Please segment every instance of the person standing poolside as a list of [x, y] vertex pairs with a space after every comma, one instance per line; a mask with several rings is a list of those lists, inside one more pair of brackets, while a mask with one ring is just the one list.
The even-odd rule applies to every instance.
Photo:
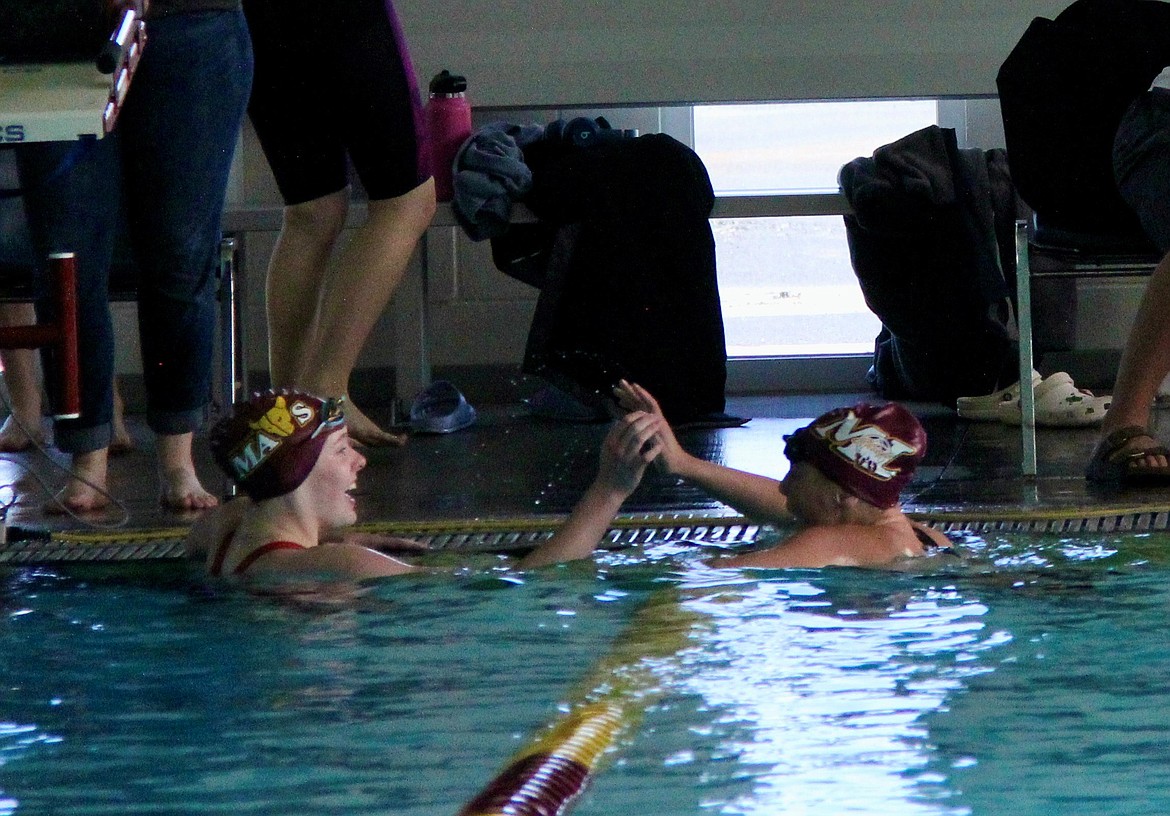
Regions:
[[1139, 219], [1147, 236], [1164, 253], [1147, 283], [1122, 354], [1110, 406], [1101, 427], [1101, 435], [1085, 473], [1090, 482], [1116, 482], [1126, 486], [1164, 486], [1170, 484], [1170, 453], [1151, 426], [1152, 408], [1161, 383], [1170, 373], [1170, 324], [1165, 315], [1170, 302], [1170, 220], [1165, 203], [1170, 192], [1170, 69], [1165, 69], [1154, 81], [1152, 87], [1129, 106], [1118, 128], [1113, 147], [1113, 164], [1119, 193]]
[[[664, 471], [692, 483], [750, 518], [766, 523], [796, 518], [800, 530], [776, 547], [718, 560], [716, 567], [885, 567], [904, 559], [952, 549], [945, 536], [909, 519], [901, 509], [899, 495], [925, 454], [927, 441], [924, 429], [910, 411], [894, 403], [878, 407], [864, 403], [831, 411], [787, 437], [784, 453], [792, 464], [783, 481], [741, 471], [693, 456], [682, 448], [664, 420], [658, 441], [662, 451], [658, 462]], [[622, 408], [662, 418], [655, 398], [641, 386], [623, 381], [615, 392]]]
[[[418, 569], [412, 565], [351, 540], [330, 541], [358, 518], [352, 492], [367, 461], [352, 445], [340, 403], [295, 390], [285, 389], [257, 394], [235, 406], [233, 414], [214, 425], [209, 440], [216, 463], [239, 485], [245, 496], [203, 515], [193, 527], [186, 541], [188, 557], [204, 561], [208, 574], [256, 587], [299, 581], [349, 581], [400, 575]], [[557, 533], [518, 563], [520, 569], [587, 557], [602, 538], [624, 502], [640, 481], [643, 469], [660, 451], [654, 439], [664, 425], [662, 419], [635, 411], [615, 423], [601, 446], [599, 473]]]
[[[192, 454], [193, 433], [206, 421], [216, 320], [216, 272], [225, 189], [251, 83], [253, 54], [239, 0], [151, 0], [145, 16], [149, 36], [114, 131], [70, 155], [77, 143], [29, 143], [16, 147], [30, 233], [38, 258], [64, 251], [77, 252], [81, 417], [54, 423], [55, 446], [72, 455], [73, 475], [67, 482], [60, 500], [72, 512], [97, 511], [107, 506], [107, 459], [112, 438], [114, 337], [108, 302], [108, 283], [118, 220], [124, 205], [130, 245], [138, 271], [138, 318], [147, 401], [147, 423], [156, 434], [161, 503], [176, 510], [200, 510], [218, 503], [199, 481]], [[36, 306], [42, 321], [53, 321], [51, 301], [41, 299]], [[46, 376], [55, 378], [53, 355], [43, 355]]]
[[[401, 281], [417, 243], [433, 217], [436, 205], [419, 91], [401, 28], [390, 0], [243, 0], [257, 59], [249, 114], [285, 203], [283, 226], [268, 266], [267, 303], [270, 374], [274, 387], [295, 386], [338, 399], [348, 394], [349, 378], [370, 332]], [[406, 437], [386, 432], [347, 400], [347, 420], [352, 440], [369, 445], [403, 444]], [[368, 195], [368, 215], [342, 247], [338, 244], [349, 213], [351, 164]]]

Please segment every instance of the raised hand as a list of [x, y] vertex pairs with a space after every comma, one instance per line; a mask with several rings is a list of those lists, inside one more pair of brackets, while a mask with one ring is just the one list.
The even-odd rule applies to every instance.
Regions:
[[656, 417], [660, 420], [657, 440], [660, 453], [657, 463], [665, 472], [676, 475], [689, 455], [680, 446], [659, 405], [653, 396], [640, 385], [621, 380], [619, 386], [614, 389], [614, 394], [623, 409], [633, 412], [641, 412]]
[[628, 495], [638, 486], [647, 465], [661, 454], [660, 430], [667, 425], [661, 416], [639, 411], [633, 411], [615, 421], [603, 441], [599, 456], [600, 462], [597, 482], [609, 489]]

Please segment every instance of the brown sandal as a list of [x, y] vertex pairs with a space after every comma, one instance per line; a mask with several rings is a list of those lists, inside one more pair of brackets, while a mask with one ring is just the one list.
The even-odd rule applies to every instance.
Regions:
[[1162, 455], [1170, 462], [1170, 450], [1159, 443], [1130, 451], [1123, 450], [1132, 439], [1144, 436], [1154, 438], [1150, 431], [1140, 426], [1127, 426], [1110, 433], [1099, 442], [1088, 465], [1086, 477], [1091, 482], [1113, 482], [1128, 486], [1170, 485], [1170, 466], [1160, 467], [1137, 466], [1137, 462], [1149, 456]]

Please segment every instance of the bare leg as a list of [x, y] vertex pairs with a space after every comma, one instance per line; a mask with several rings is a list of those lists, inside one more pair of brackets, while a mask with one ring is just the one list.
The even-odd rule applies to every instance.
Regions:
[[335, 244], [344, 226], [348, 209], [349, 192], [347, 188], [331, 195], [285, 208], [282, 229], [269, 262], [266, 286], [270, 376], [274, 387], [304, 385], [300, 380], [304, 363], [314, 339], [318, 308], [326, 271]]
[[192, 456], [193, 433], [174, 434], [159, 434], [157, 439], [162, 506], [177, 510], [201, 510], [216, 506], [219, 501], [203, 488], [196, 473]]
[[[349, 378], [370, 333], [402, 279], [419, 239], [433, 218], [435, 205], [433, 181], [429, 180], [410, 192], [397, 198], [370, 202], [368, 220], [355, 230], [351, 239], [340, 252], [325, 282], [318, 315], [317, 337], [306, 363], [303, 380], [305, 387], [322, 394], [333, 396], [347, 394]], [[405, 438], [383, 431], [351, 403], [346, 412], [350, 435], [358, 441], [370, 445], [401, 444]]]
[[43, 443], [40, 389], [36, 352], [28, 349], [7, 349], [0, 353], [0, 359], [3, 363], [12, 412], [0, 426], [0, 452], [17, 452], [26, 450], [31, 447], [34, 441], [39, 444]]
[[135, 442], [125, 423], [125, 407], [124, 400], [121, 394], [118, 379], [116, 374], [113, 379], [113, 392], [112, 437], [110, 448], [110, 455], [117, 455], [129, 452], [135, 448]]
[[[41, 391], [37, 353], [30, 349], [5, 349], [0, 352], [0, 360], [4, 367], [4, 376], [11, 404], [11, 414], [0, 427], [0, 452], [16, 452], [28, 449], [34, 440], [39, 444], [44, 442], [41, 426], [42, 414]], [[12, 303], [0, 305], [0, 326], [32, 325], [36, 323], [36, 316], [32, 304]]]
[[[110, 499], [106, 496], [108, 449], [102, 448], [95, 451], [77, 454], [72, 457], [73, 474], [57, 499], [69, 511], [76, 513], [85, 513], [98, 511], [107, 507]], [[65, 512], [57, 503], [50, 503], [45, 506], [46, 514], [59, 514]]]
[[[1158, 263], [1147, 285], [1123, 352], [1110, 407], [1102, 425], [1102, 437], [1128, 425], [1149, 428], [1151, 408], [1160, 384], [1170, 370], [1170, 322], [1165, 313], [1170, 303], [1170, 253]], [[1165, 456], [1151, 454], [1132, 466], [1137, 469], [1143, 467], [1162, 468], [1170, 465]], [[1130, 441], [1123, 450], [1130, 451], [1156, 444], [1157, 440], [1149, 436], [1139, 436]]]

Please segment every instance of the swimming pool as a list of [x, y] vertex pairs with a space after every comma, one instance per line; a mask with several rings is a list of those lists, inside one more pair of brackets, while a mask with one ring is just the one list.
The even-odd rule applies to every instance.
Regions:
[[503, 766], [508, 758], [577, 699], [640, 609], [678, 610], [657, 642], [675, 644], [646, 660], [645, 706], [638, 729], [611, 756], [574, 809], [574, 815], [797, 814], [1160, 814], [1170, 811], [1170, 772], [1164, 758], [1170, 730], [1169, 537], [1152, 533], [1089, 539], [988, 534], [970, 541], [977, 564], [894, 574], [853, 570], [743, 572], [708, 569], [674, 543], [522, 576], [501, 572], [495, 556], [478, 556], [475, 568], [386, 582], [358, 601], [308, 608], [198, 591], [169, 564], [80, 570], [8, 569], [4, 574], [0, 701], [0, 814], [456, 814]]

